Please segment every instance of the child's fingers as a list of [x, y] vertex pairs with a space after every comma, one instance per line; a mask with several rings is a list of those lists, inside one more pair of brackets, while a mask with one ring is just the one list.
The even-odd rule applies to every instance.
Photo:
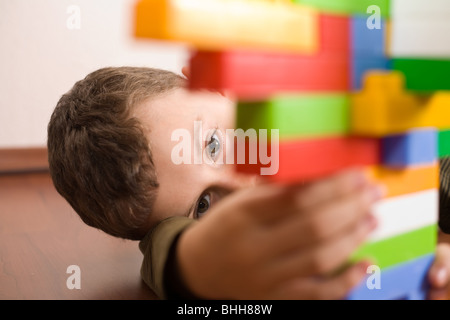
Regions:
[[352, 194], [345, 196], [334, 202], [329, 203], [324, 206], [318, 206], [309, 213], [293, 215], [277, 225], [273, 227], [273, 231], [267, 235], [272, 239], [265, 247], [268, 254], [277, 255], [282, 255], [295, 250], [301, 250], [306, 247], [317, 244], [344, 232], [357, 224], [363, 217], [368, 215], [374, 202], [380, 199], [381, 195], [378, 189], [372, 186], [368, 186], [363, 189]]
[[298, 277], [316, 275], [322, 275], [332, 272], [343, 265], [354, 251], [366, 240], [369, 233], [375, 229], [376, 225], [376, 221], [371, 215], [360, 220], [355, 227], [346, 230], [323, 243], [300, 250], [274, 260], [272, 263], [268, 264], [268, 274], [272, 274], [273, 278], [278, 278], [277, 281], [281, 281]]
[[439, 244], [436, 251], [436, 257], [434, 262], [431, 268], [428, 275], [429, 279], [432, 289], [440, 289], [445, 288], [449, 286], [450, 280], [450, 245], [446, 244]]
[[287, 216], [292, 215], [296, 210], [294, 199], [289, 187], [278, 185], [265, 184], [244, 190], [235, 195], [240, 199], [229, 197], [217, 205], [226, 205], [225, 201], [230, 202], [239, 203], [240, 209], [244, 212], [253, 220], [252, 224], [272, 225], [282, 220]]
[[253, 217], [263, 223], [272, 224], [281, 221], [286, 218], [295, 214], [308, 212], [312, 207], [320, 205], [345, 196], [358, 191], [366, 186], [363, 173], [357, 170], [352, 170], [303, 186], [288, 186], [264, 184], [259, 186], [255, 189], [245, 193], [240, 194], [241, 200], [249, 211], [257, 214]]
[[317, 286], [313, 289], [311, 293], [315, 295], [314, 299], [330, 300], [331, 299], [344, 299], [350, 292], [354, 287], [361, 283], [367, 275], [367, 271], [370, 264], [368, 261], [363, 261], [351, 266], [336, 276], [318, 281]]
[[349, 267], [337, 275], [330, 277], [311, 277], [295, 279], [281, 286], [278, 290], [274, 290], [275, 295], [274, 295], [273, 299], [293, 300], [339, 300], [345, 298], [353, 288], [361, 282], [367, 274], [367, 269], [370, 263], [366, 261], [362, 261]]
[[367, 275], [367, 270], [370, 265], [369, 261], [362, 261], [358, 263], [351, 266], [339, 274], [335, 276], [328, 278], [322, 279], [316, 282], [316, 286], [312, 288], [311, 293], [313, 295], [313, 299], [329, 300], [344, 299], [350, 292], [354, 287], [361, 283], [361, 282]]
[[432, 300], [449, 300], [450, 294], [449, 290], [445, 289], [430, 289], [427, 299]]
[[303, 187], [297, 195], [296, 198], [297, 205], [299, 209], [309, 208], [310, 207], [323, 204], [326, 202], [342, 197], [366, 186], [368, 182], [366, 175], [361, 171], [356, 169], [349, 169], [351, 170], [344, 171], [326, 179], [319, 180], [316, 182], [311, 183]]

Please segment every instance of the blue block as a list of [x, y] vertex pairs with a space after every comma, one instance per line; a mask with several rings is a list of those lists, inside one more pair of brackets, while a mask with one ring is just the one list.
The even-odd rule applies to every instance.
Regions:
[[386, 54], [386, 21], [381, 19], [381, 29], [370, 29], [367, 25], [368, 16], [355, 16], [351, 18], [350, 38], [351, 42], [352, 80], [351, 88], [355, 90], [360, 90], [362, 87], [363, 79], [368, 70], [392, 70], [390, 60]]
[[392, 70], [391, 64], [391, 60], [387, 58], [381, 57], [355, 57], [351, 62], [351, 88], [354, 90], [360, 90], [363, 86], [364, 77], [368, 71], [373, 70]]
[[368, 16], [355, 16], [351, 18], [351, 50], [353, 58], [386, 58], [386, 20], [381, 19], [381, 29], [371, 29], [367, 26]]
[[428, 271], [432, 264], [434, 259], [434, 254], [429, 254], [419, 258], [381, 270], [380, 275], [380, 289], [375, 288], [371, 289], [368, 288], [367, 281], [371, 282], [373, 275], [368, 275], [364, 281], [359, 285], [353, 289], [347, 297], [348, 300], [425, 300], [429, 289], [428, 276]]
[[388, 136], [382, 139], [382, 164], [389, 167], [404, 167], [414, 165], [426, 165], [435, 163], [438, 159], [438, 132], [434, 129], [423, 129], [408, 132], [404, 134]]

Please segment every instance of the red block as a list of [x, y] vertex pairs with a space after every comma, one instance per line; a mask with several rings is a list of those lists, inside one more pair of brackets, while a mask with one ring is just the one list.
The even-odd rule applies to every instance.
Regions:
[[[381, 161], [380, 140], [375, 138], [345, 137], [330, 138], [292, 141], [281, 141], [279, 144], [279, 167], [278, 172], [274, 175], [270, 175], [264, 176], [269, 180], [274, 182], [291, 183], [295, 183], [317, 179], [337, 172], [343, 169], [355, 166], [367, 166], [379, 164]], [[255, 164], [249, 164], [248, 149], [248, 141], [246, 141], [246, 157], [245, 164], [236, 164], [237, 171], [243, 173], [261, 175], [261, 168], [268, 168], [275, 165], [276, 157], [272, 156], [272, 162], [268, 164], [264, 165], [259, 161]], [[267, 150], [271, 150], [269, 145]]]
[[350, 90], [350, 25], [348, 17], [322, 15], [320, 19], [321, 29], [320, 50], [316, 55], [279, 54], [270, 52], [263, 52], [236, 50], [228, 51], [198, 51], [191, 58], [191, 68], [190, 89], [205, 89], [221, 91], [230, 91], [242, 99], [257, 99], [264, 98], [273, 93], [283, 91], [287, 92], [294, 91], [317, 91], [340, 92]]

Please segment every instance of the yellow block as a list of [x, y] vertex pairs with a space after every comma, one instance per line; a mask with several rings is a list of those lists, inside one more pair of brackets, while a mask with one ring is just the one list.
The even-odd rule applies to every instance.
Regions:
[[290, 0], [185, 0], [140, 0], [136, 7], [135, 33], [137, 37], [176, 41], [185, 43], [201, 49], [249, 48], [256, 49], [266, 49], [276, 51], [288, 51], [307, 54], [311, 54], [319, 50], [319, 31], [318, 12], [310, 8], [291, 3]]
[[431, 166], [413, 167], [405, 169], [394, 169], [378, 166], [368, 168], [367, 170], [368, 178], [382, 184], [386, 187], [387, 197], [393, 197], [416, 192], [432, 189], [439, 189], [439, 165], [436, 164]]
[[351, 127], [352, 133], [361, 135], [377, 137], [404, 132], [415, 128], [426, 127], [434, 127], [440, 129], [450, 128], [450, 91], [441, 91], [429, 96], [421, 96], [408, 92], [404, 89], [405, 80], [403, 74], [395, 71], [389, 72], [374, 71], [368, 73], [366, 76], [363, 90], [352, 95], [351, 118]]

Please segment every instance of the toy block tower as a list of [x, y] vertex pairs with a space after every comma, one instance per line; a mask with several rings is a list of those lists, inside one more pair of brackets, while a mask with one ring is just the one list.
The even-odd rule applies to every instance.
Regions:
[[[381, 180], [388, 186], [389, 194], [374, 210], [381, 224], [369, 241], [355, 256], [371, 252], [381, 269], [382, 281], [388, 286], [383, 289], [367, 291], [367, 286], [361, 285], [352, 292], [349, 298], [378, 299], [394, 298], [399, 299], [426, 299], [426, 274], [433, 257], [435, 247], [438, 216], [439, 190], [439, 158], [448, 155], [448, 140], [450, 91], [448, 82], [444, 80], [444, 74], [450, 62], [450, 52], [439, 36], [444, 30], [450, 16], [450, 5], [446, 2], [433, 0], [429, 2], [417, 1], [391, 0], [387, 53], [391, 61], [392, 72], [378, 72], [370, 71], [365, 74], [364, 84], [361, 90], [352, 94], [352, 109], [351, 114], [352, 132], [364, 136], [381, 138], [382, 160], [380, 165], [371, 169], [377, 171], [375, 179]], [[411, 178], [420, 172], [424, 174], [420, 177]], [[408, 174], [412, 177], [403, 180]]]
[[[419, 0], [139, 0], [136, 7], [136, 36], [185, 43], [192, 47], [190, 88], [228, 91], [238, 99], [237, 129], [254, 130], [260, 135], [266, 130], [278, 130], [276, 138], [269, 139], [266, 151], [277, 149], [280, 155], [276, 173], [266, 177], [276, 183], [297, 183], [314, 180], [352, 166], [364, 166], [371, 178], [386, 185], [388, 194], [373, 210], [380, 224], [368, 241], [352, 255], [352, 261], [369, 256], [381, 271], [380, 287], [372, 287], [365, 281], [348, 295], [348, 299], [424, 299], [426, 294], [426, 274], [434, 256], [437, 232], [439, 173], [438, 157], [449, 155], [450, 121], [450, 85], [441, 76], [450, 68], [450, 47], [446, 43], [441, 46], [438, 38], [442, 27], [450, 29], [450, 6], [446, 0], [429, 0], [425, 5]], [[259, 159], [237, 165], [237, 171], [258, 175], [270, 165]], [[419, 42], [409, 30], [424, 27], [427, 32]]]

